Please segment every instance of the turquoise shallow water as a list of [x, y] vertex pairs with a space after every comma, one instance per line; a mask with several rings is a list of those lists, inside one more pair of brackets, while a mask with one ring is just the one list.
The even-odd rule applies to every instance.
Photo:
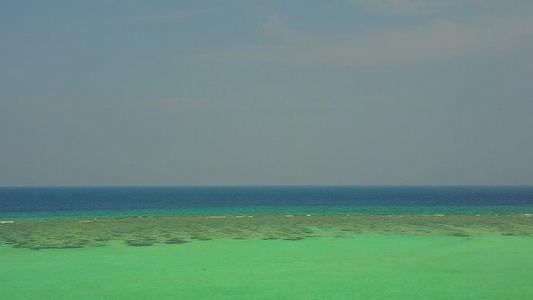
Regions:
[[496, 205], [474, 206], [400, 206], [402, 205], [374, 206], [367, 205], [363, 206], [283, 206], [231, 207], [172, 209], [147, 209], [125, 210], [79, 210], [54, 212], [50, 211], [26, 212], [0, 212], [0, 220], [44, 220], [67, 219], [106, 218], [115, 218], [145, 216], [199, 216], [222, 215], [232, 216], [237, 215], [270, 215], [293, 214], [514, 214], [533, 213], [533, 206], [516, 206]]
[[533, 297], [533, 250], [533, 237], [474, 237], [468, 238], [446, 237], [391, 236], [371, 234], [360, 234], [337, 238], [309, 239], [298, 241], [266, 240], [229, 240], [223, 239], [177, 245], [157, 245], [150, 247], [128, 247], [121, 243], [111, 242], [107, 247], [93, 248], [44, 250], [36, 251], [0, 246], [0, 288], [4, 299], [529, 299]]

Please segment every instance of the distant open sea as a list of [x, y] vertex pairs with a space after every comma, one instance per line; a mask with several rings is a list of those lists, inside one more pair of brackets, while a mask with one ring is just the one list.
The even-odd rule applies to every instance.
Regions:
[[156, 216], [264, 214], [337, 214], [341, 213], [364, 214], [416, 214], [423, 213], [466, 214], [533, 213], [533, 186], [330, 186], [246, 186], [244, 187], [70, 187], [0, 188], [0, 219], [7, 220], [55, 219], [97, 217]]

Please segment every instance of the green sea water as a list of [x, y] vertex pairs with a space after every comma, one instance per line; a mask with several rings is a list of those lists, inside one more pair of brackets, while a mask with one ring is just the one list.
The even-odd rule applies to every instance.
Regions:
[[18, 221], [0, 224], [0, 290], [2, 299], [533, 299], [533, 218], [530, 214], [498, 215], [344, 215], [195, 216]]
[[53, 249], [39, 250], [19, 249], [6, 245], [0, 245], [0, 289], [3, 299], [531, 299], [533, 295], [533, 236], [488, 236], [472, 237], [380, 235], [369, 234], [350, 234], [343, 237], [320, 238], [295, 241], [273, 240], [240, 240], [218, 239], [177, 245], [157, 244], [150, 247], [130, 247], [120, 242], [111, 242], [105, 247], [88, 247], [76, 249]]

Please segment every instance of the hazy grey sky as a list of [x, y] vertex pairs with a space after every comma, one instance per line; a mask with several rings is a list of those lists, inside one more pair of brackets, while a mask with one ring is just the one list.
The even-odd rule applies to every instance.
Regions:
[[213, 1], [0, 1], [0, 186], [87, 185], [350, 185], [533, 184], [533, 1], [449, 0]]

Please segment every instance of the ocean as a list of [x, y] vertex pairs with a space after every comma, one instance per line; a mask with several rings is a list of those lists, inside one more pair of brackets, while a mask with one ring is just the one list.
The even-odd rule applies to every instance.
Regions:
[[525, 186], [489, 187], [485, 186], [433, 187], [373, 186], [369, 187], [347, 186], [334, 187], [330, 186], [294, 187], [260, 187], [75, 187], [23, 188], [0, 188], [0, 216], [4, 218], [23, 218], [34, 219], [43, 218], [153, 215], [162, 216], [168, 215], [249, 214], [308, 213], [367, 213], [372, 214], [397, 213], [519, 213], [533, 207], [533, 187]]
[[412, 187], [378, 186], [248, 187], [94, 187], [0, 188], [0, 289], [5, 299], [528, 299], [533, 298], [533, 191], [532, 186], [458, 186]]

